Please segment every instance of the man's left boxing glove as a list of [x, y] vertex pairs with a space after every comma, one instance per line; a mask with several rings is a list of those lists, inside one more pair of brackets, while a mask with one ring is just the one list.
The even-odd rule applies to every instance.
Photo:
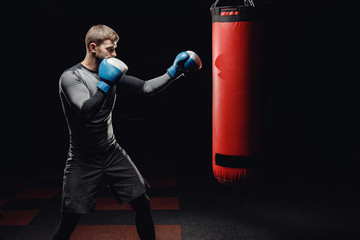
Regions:
[[195, 52], [189, 50], [180, 53], [177, 55], [173, 63], [173, 64], [167, 71], [171, 77], [177, 77], [184, 73], [189, 72], [200, 70], [202, 66], [202, 62], [200, 58]]
[[107, 93], [110, 91], [111, 87], [117, 83], [126, 72], [128, 68], [126, 64], [120, 60], [116, 58], [108, 58], [102, 60], [99, 66], [98, 73], [99, 76], [101, 80], [98, 82], [97, 87], [104, 92]]

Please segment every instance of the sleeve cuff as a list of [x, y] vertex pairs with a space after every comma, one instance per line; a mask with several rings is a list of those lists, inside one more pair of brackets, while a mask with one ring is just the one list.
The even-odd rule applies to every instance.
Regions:
[[98, 88], [102, 91], [107, 94], [110, 90], [111, 88], [112, 87], [103, 81], [99, 81], [97, 85]]

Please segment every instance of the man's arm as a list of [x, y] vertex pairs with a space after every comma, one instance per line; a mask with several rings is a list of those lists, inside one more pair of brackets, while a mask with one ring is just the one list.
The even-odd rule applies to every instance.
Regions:
[[189, 50], [190, 51], [185, 51], [178, 54], [175, 59], [172, 66], [170, 67], [164, 75], [145, 81], [135, 77], [129, 76], [124, 75], [119, 82], [120, 87], [124, 87], [131, 91], [142, 94], [147, 95], [151, 95], [155, 94], [159, 92], [165, 88], [174, 80], [184, 75], [184, 73], [199, 70], [202, 66], [201, 60], [198, 55], [194, 52]]
[[90, 93], [87, 87], [83, 83], [80, 79], [80, 77], [73, 72], [70, 71], [63, 74], [60, 79], [60, 89], [66, 98], [68, 102], [74, 110], [82, 119], [87, 120], [94, 116], [95, 114], [99, 112], [105, 101], [107, 95], [99, 89], [97, 91], [91, 98]]
[[153, 95], [161, 91], [167, 87], [171, 82], [175, 80], [175, 78], [171, 77], [167, 72], [163, 75], [146, 81], [136, 77], [125, 75], [122, 77], [118, 84], [119, 88], [124, 88], [135, 93], [136, 93], [144, 95]]

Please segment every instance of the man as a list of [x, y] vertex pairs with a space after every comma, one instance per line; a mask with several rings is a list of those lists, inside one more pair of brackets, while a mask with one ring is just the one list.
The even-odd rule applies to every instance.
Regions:
[[52, 240], [69, 239], [80, 218], [81, 214], [92, 212], [95, 207], [97, 188], [101, 180], [105, 180], [117, 200], [120, 204], [128, 202], [134, 211], [136, 228], [140, 239], [155, 239], [154, 226], [150, 211], [150, 201], [146, 193], [148, 185], [124, 150], [118, 144], [113, 133], [112, 118], [112, 112], [115, 102], [117, 89], [121, 88], [142, 94], [151, 95], [159, 92], [186, 72], [197, 70], [201, 68], [201, 60], [194, 52], [188, 51], [178, 54], [173, 64], [165, 74], [156, 78], [146, 81], [125, 74], [127, 70], [127, 65], [116, 58], [116, 45], [119, 39], [117, 33], [109, 27], [104, 25], [94, 25], [87, 33], [85, 38], [86, 50], [86, 55], [83, 61], [68, 69], [61, 76], [59, 82], [59, 89], [63, 110], [67, 121], [70, 137], [70, 145], [64, 172], [62, 198], [61, 218]]

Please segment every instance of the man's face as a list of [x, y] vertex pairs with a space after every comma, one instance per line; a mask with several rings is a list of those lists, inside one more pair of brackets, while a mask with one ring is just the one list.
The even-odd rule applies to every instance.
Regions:
[[110, 40], [106, 40], [99, 45], [94, 44], [94, 45], [90, 47], [91, 51], [91, 52], [95, 53], [95, 57], [96, 57], [98, 62], [101, 62], [103, 59], [108, 58], [115, 57], [117, 56], [116, 51], [116, 46], [117, 48], [116, 42], [114, 42]]

